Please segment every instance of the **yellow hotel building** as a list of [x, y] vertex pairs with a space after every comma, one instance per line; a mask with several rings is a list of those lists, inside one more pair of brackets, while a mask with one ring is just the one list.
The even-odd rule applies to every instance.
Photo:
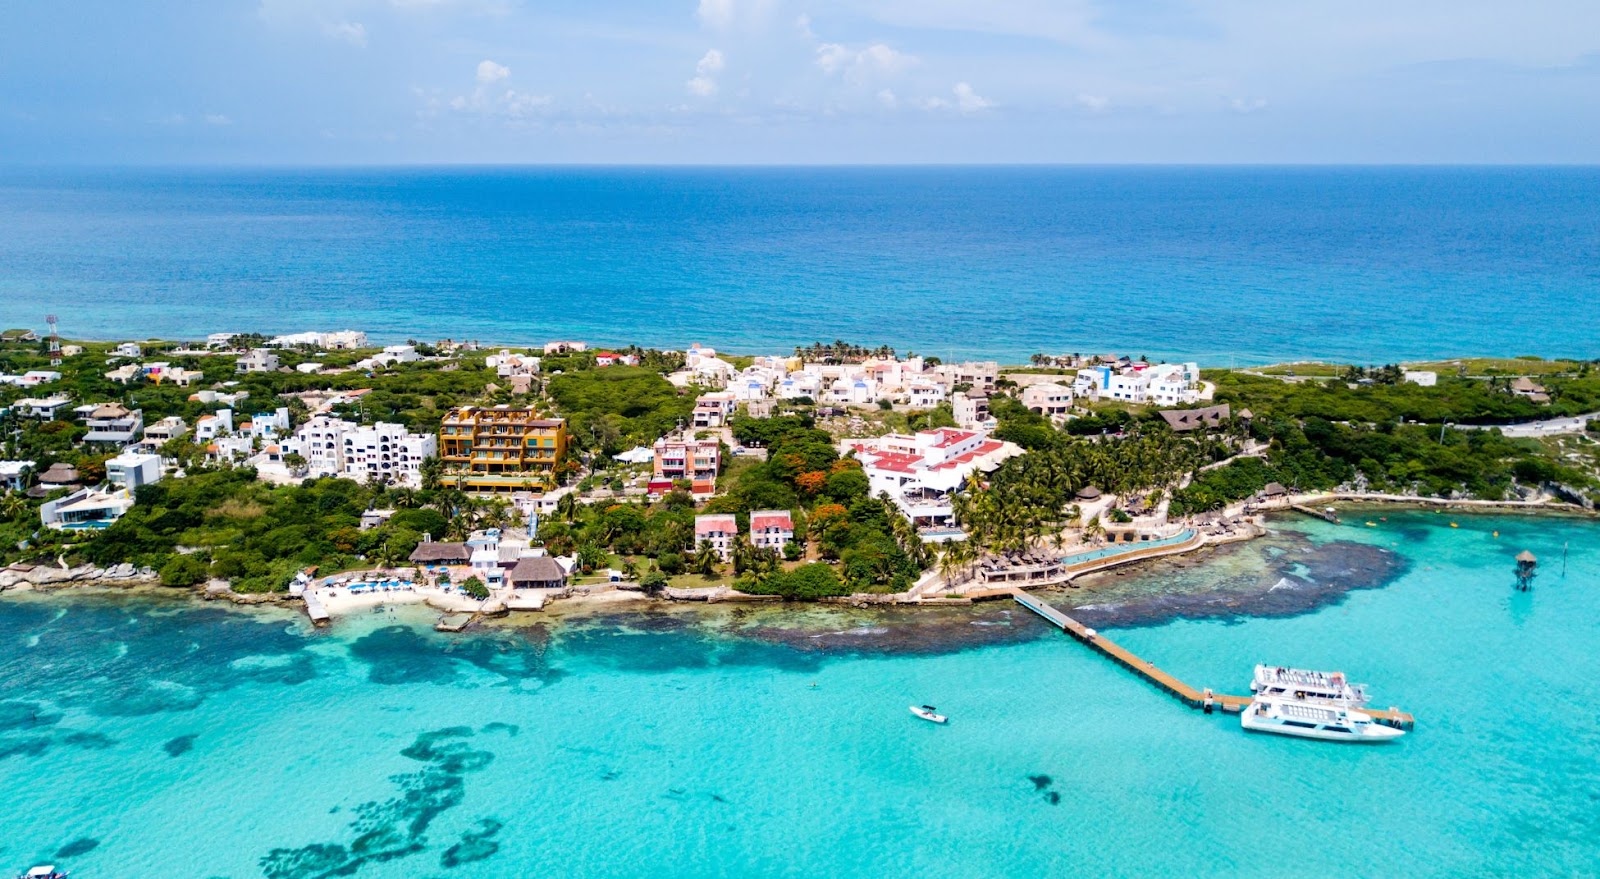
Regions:
[[531, 409], [461, 407], [449, 411], [442, 421], [439, 437], [439, 451], [443, 466], [442, 481], [447, 485], [458, 485], [463, 491], [507, 493], [526, 490], [541, 491], [556, 487], [555, 466], [565, 455], [568, 439], [565, 419], [541, 418]]

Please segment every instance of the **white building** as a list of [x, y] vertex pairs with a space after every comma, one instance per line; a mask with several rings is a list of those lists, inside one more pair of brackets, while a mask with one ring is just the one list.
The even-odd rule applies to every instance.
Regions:
[[239, 425], [239, 431], [253, 437], [270, 440], [289, 432], [292, 426], [289, 410], [285, 407], [281, 407], [270, 413], [258, 413]]
[[20, 384], [25, 387], [30, 387], [58, 381], [63, 377], [60, 372], [48, 370], [31, 370], [22, 375]]
[[348, 350], [368, 347], [366, 332], [347, 330], [334, 332], [305, 332], [274, 337], [268, 344], [273, 347], [310, 347], [328, 350]]
[[944, 364], [936, 368], [937, 372], [947, 378], [951, 385], [969, 385], [972, 390], [985, 392], [993, 390], [999, 374], [999, 364], [994, 361], [968, 361], [954, 364]]
[[327, 416], [317, 416], [304, 423], [292, 437], [278, 443], [280, 461], [283, 455], [297, 453], [306, 460], [306, 474], [311, 477], [339, 476], [357, 481], [377, 480], [415, 488], [421, 486], [421, 465], [427, 459], [437, 455], [437, 437], [432, 434], [407, 433], [403, 425], [383, 422], [366, 426]]
[[1125, 402], [1168, 406], [1195, 403], [1200, 397], [1198, 365], [1192, 362], [1180, 364], [1157, 364], [1135, 363], [1125, 366], [1104, 365], [1079, 370], [1073, 384], [1074, 395], [1097, 400], [1104, 397]]
[[951, 397], [952, 415], [958, 426], [966, 430], [989, 430], [996, 424], [990, 413], [988, 396], [980, 391], [974, 390], [969, 392], [957, 392]]
[[407, 432], [402, 424], [380, 422], [370, 426], [357, 426], [344, 434], [341, 444], [343, 459], [340, 472], [347, 478], [359, 481], [375, 479], [392, 484], [421, 488], [421, 466], [424, 461], [437, 455], [437, 437], [432, 434], [416, 434]]
[[41, 522], [45, 526], [60, 529], [97, 529], [107, 527], [127, 512], [134, 504], [127, 491], [105, 492], [94, 489], [81, 489], [64, 497], [44, 503], [40, 509]]
[[486, 358], [487, 367], [494, 369], [501, 378], [509, 378], [515, 376], [529, 376], [539, 374], [541, 362], [540, 358], [528, 354], [514, 353], [508, 349], [502, 349], [499, 353]]
[[906, 387], [906, 398], [909, 405], [913, 408], [933, 408], [946, 401], [947, 397], [946, 389], [942, 384], [925, 378], [918, 378], [912, 380]]
[[871, 439], [851, 439], [841, 444], [841, 453], [854, 455], [862, 463], [873, 497], [886, 492], [902, 513], [916, 525], [925, 528], [948, 528], [953, 525], [952, 496], [961, 490], [974, 472], [991, 470], [1008, 458], [1021, 454], [1023, 450], [1011, 443], [992, 439], [983, 432], [944, 428], [908, 436], [895, 434]]
[[357, 428], [354, 423], [324, 415], [311, 418], [295, 432], [293, 439], [280, 444], [285, 453], [294, 452], [305, 458], [308, 475], [314, 477], [333, 476], [343, 471], [343, 441], [345, 434]]
[[838, 404], [869, 405], [875, 403], [878, 398], [878, 386], [874, 379], [863, 377], [852, 378], [848, 377], [840, 377], [833, 381], [824, 396], [827, 402]]
[[0, 492], [9, 491], [23, 491], [26, 487], [28, 474], [34, 470], [35, 462], [31, 460], [0, 460]]
[[725, 562], [732, 558], [733, 547], [738, 535], [736, 517], [732, 514], [705, 514], [695, 516], [695, 537], [696, 547], [709, 542]]
[[145, 427], [144, 434], [145, 442], [158, 447], [170, 441], [188, 433], [188, 426], [181, 416], [169, 416]]
[[205, 389], [190, 395], [189, 400], [205, 404], [219, 404], [229, 407], [237, 406], [241, 401], [249, 397], [248, 391], [226, 392], [220, 392], [215, 390]]
[[689, 369], [694, 369], [704, 360], [717, 358], [717, 351], [713, 348], [696, 343], [691, 345], [685, 353], [685, 366]]
[[807, 372], [796, 372], [790, 374], [780, 381], [777, 391], [777, 396], [784, 399], [808, 398], [815, 400], [821, 396], [822, 378], [816, 374]]
[[16, 401], [11, 408], [21, 417], [44, 420], [56, 420], [60, 418], [71, 404], [70, 398], [63, 395], [58, 395], [47, 398], [24, 398]]
[[1433, 371], [1422, 371], [1404, 370], [1402, 376], [1404, 381], [1424, 387], [1433, 387], [1437, 385], [1438, 377], [1437, 373]]
[[132, 342], [124, 342], [116, 346], [113, 350], [112, 354], [119, 357], [138, 358], [144, 354], [142, 348], [139, 344]]
[[1072, 388], [1056, 383], [1043, 383], [1028, 386], [1022, 389], [1020, 397], [1022, 404], [1032, 412], [1049, 417], [1061, 416], [1070, 413], [1074, 400]]
[[126, 452], [105, 461], [107, 480], [130, 492], [134, 491], [142, 486], [159, 481], [162, 475], [161, 461], [158, 455], [130, 452]]
[[697, 398], [692, 415], [692, 427], [697, 428], [718, 428], [726, 425], [733, 415], [736, 405], [735, 394], [724, 391], [704, 394]]
[[257, 349], [249, 352], [236, 361], [236, 372], [241, 374], [269, 372], [276, 371], [280, 365], [280, 360], [277, 354], [263, 349]]
[[141, 410], [131, 410], [119, 403], [108, 403], [95, 408], [86, 418], [87, 433], [83, 438], [84, 442], [124, 446], [134, 443], [142, 436], [144, 424]]
[[225, 348], [230, 346], [232, 342], [239, 334], [228, 332], [214, 333], [208, 335], [206, 342], [208, 348]]
[[200, 416], [197, 420], [195, 427], [195, 442], [200, 443], [207, 443], [219, 437], [231, 434], [234, 430], [233, 413], [231, 409], [222, 409], [212, 414]]
[[788, 543], [793, 542], [795, 535], [793, 520], [790, 512], [786, 510], [764, 510], [750, 512], [750, 543], [758, 549], [769, 549], [781, 553]]

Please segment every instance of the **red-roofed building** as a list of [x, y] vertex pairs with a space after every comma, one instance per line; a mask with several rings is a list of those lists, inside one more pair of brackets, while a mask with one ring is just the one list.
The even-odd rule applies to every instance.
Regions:
[[764, 510], [750, 512], [750, 539], [752, 546], [781, 552], [787, 544], [793, 541], [795, 536], [792, 516], [788, 510]]
[[639, 362], [637, 355], [620, 354], [608, 351], [596, 352], [595, 358], [597, 367], [607, 367], [619, 364], [629, 366], [637, 366]]
[[695, 516], [695, 539], [697, 547], [703, 543], [710, 543], [725, 561], [732, 559], [733, 546], [737, 538], [737, 526], [736, 517], [732, 514], [709, 514]]
[[945, 539], [953, 522], [952, 496], [963, 488], [973, 472], [990, 472], [1006, 459], [1022, 453], [1022, 449], [1011, 443], [992, 439], [985, 432], [943, 428], [910, 435], [890, 435], [878, 438], [848, 440], [840, 446], [842, 454], [853, 454], [862, 464], [873, 495], [888, 494], [901, 512], [917, 526], [928, 529], [941, 529], [940, 536], [924, 539]]

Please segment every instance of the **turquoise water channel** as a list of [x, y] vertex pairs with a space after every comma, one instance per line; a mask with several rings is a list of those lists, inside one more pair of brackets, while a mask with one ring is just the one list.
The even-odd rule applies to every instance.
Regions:
[[[513, 627], [460, 637], [432, 633], [428, 618], [375, 613], [315, 633], [296, 615], [121, 596], [0, 596], [0, 868], [53, 860], [81, 877], [814, 876], [855, 877], [1482, 875], [1593, 875], [1600, 860], [1599, 526], [1578, 520], [1474, 517], [1390, 513], [1377, 529], [1284, 519], [1268, 539], [1116, 576], [1050, 598], [1192, 684], [1243, 693], [1256, 661], [1339, 669], [1418, 717], [1417, 730], [1392, 746], [1342, 746], [1242, 733], [1235, 719], [1190, 711], [1016, 607], [998, 603], [926, 613], [782, 609], [673, 611], [552, 620], [529, 616]], [[1533, 591], [1514, 592], [1512, 556], [1528, 548], [1542, 559]], [[928, 702], [953, 719], [944, 728], [913, 719], [906, 706]]]

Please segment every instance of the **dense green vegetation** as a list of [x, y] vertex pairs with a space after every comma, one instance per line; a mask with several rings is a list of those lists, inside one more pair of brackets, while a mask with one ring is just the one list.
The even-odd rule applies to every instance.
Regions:
[[[275, 487], [257, 481], [253, 470], [244, 468], [204, 473], [140, 487], [136, 504], [123, 518], [76, 549], [85, 560], [102, 566], [128, 562], [157, 569], [168, 586], [189, 586], [211, 577], [228, 578], [241, 593], [283, 590], [297, 570], [314, 565], [337, 571], [363, 560], [390, 565], [402, 563], [425, 533], [442, 536], [451, 528], [447, 516], [434, 508], [413, 507], [399, 509], [387, 524], [365, 531], [358, 530], [362, 512], [374, 503], [417, 504], [425, 496], [402, 488], [386, 492], [341, 479], [310, 480], [299, 486]], [[434, 499], [447, 505], [452, 501], [442, 493]]]
[[1550, 404], [1539, 404], [1508, 392], [1509, 379], [1478, 380], [1441, 376], [1434, 387], [1382, 381], [1352, 387], [1345, 378], [1294, 382], [1234, 372], [1205, 374], [1217, 385], [1216, 402], [1281, 417], [1298, 418], [1316, 417], [1337, 422], [1372, 423], [1410, 421], [1482, 425], [1502, 424], [1600, 411], [1600, 375], [1590, 374], [1539, 379], [1551, 396]]
[[602, 369], [579, 369], [554, 376], [548, 380], [547, 391], [561, 413], [568, 416], [571, 439], [581, 448], [613, 455], [637, 445], [647, 445], [681, 424], [688, 424], [694, 405], [695, 394], [675, 388], [658, 373], [644, 367], [613, 366]]

